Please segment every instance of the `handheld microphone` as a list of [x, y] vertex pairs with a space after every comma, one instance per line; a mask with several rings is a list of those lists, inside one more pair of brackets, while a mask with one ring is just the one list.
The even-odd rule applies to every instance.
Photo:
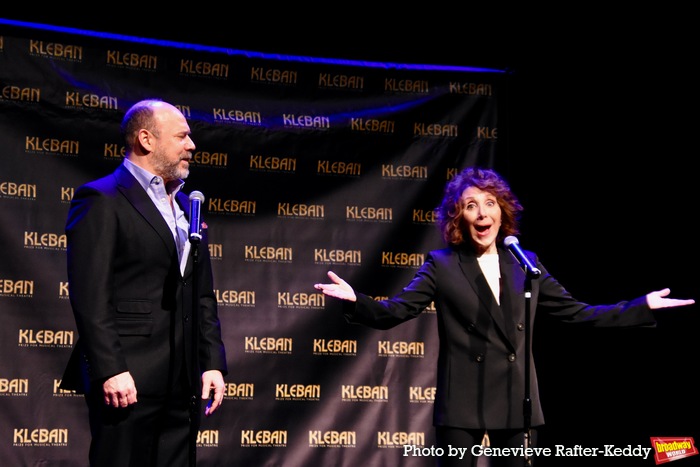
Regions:
[[205, 198], [201, 192], [197, 191], [193, 191], [189, 196], [190, 204], [190, 214], [189, 237], [190, 242], [193, 243], [201, 241], [202, 237], [200, 231], [201, 223], [200, 218], [201, 206]]
[[513, 236], [509, 236], [504, 239], [504, 244], [518, 261], [526, 274], [533, 278], [537, 278], [541, 275], [541, 271], [536, 267], [520, 247], [518, 239]]

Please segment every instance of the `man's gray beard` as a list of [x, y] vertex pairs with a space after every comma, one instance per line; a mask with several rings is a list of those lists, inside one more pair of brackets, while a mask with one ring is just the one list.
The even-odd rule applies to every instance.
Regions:
[[154, 166], [157, 171], [156, 174], [161, 176], [166, 180], [174, 180], [181, 179], [183, 180], [187, 178], [189, 174], [189, 169], [180, 169], [179, 166], [180, 160], [174, 165], [169, 165], [166, 159], [157, 152], [154, 155]]

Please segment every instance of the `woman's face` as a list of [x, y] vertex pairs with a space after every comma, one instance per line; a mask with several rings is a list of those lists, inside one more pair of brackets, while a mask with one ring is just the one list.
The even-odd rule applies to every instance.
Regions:
[[492, 194], [475, 187], [469, 187], [462, 192], [463, 209], [462, 213], [465, 224], [465, 237], [469, 237], [478, 254], [492, 253], [496, 253], [496, 241], [501, 225], [501, 216], [502, 212], [496, 197]]

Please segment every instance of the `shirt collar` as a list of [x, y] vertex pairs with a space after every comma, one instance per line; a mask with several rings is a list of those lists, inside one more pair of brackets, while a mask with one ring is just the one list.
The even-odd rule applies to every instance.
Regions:
[[[163, 181], [162, 177], [155, 175], [130, 161], [127, 157], [123, 159], [123, 164], [128, 171], [135, 177], [144, 190], [148, 190], [150, 185], [162, 185]], [[168, 194], [175, 194], [183, 188], [185, 182], [180, 179], [166, 183], [164, 188]]]

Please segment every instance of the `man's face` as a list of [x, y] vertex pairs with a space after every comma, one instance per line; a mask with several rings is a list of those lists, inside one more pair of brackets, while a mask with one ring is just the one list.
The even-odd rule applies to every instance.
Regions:
[[192, 157], [192, 152], [196, 147], [190, 136], [190, 128], [184, 116], [176, 107], [166, 106], [156, 110], [155, 116], [157, 132], [155, 139], [155, 146], [151, 155], [151, 163], [154, 173], [162, 177], [166, 183], [173, 180], [186, 179], [189, 174], [189, 162]]

